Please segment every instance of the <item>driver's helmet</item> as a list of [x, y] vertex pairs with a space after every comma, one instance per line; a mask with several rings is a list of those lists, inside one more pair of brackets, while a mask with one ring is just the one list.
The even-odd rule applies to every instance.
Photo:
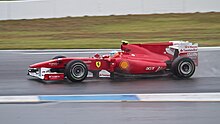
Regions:
[[113, 51], [111, 51], [109, 56], [112, 57], [117, 53], [119, 52], [115, 50]]

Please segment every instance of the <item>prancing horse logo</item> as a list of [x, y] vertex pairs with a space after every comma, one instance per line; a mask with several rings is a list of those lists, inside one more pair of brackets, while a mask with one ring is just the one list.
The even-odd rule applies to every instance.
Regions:
[[99, 61], [96, 62], [96, 67], [99, 68], [100, 68], [101, 64], [101, 62]]

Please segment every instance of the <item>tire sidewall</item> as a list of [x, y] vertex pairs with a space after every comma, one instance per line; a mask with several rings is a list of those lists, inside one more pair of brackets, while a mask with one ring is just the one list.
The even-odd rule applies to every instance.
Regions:
[[[195, 70], [195, 65], [192, 59], [191, 59], [187, 57], [179, 57], [175, 59], [172, 64], [172, 70], [173, 74], [180, 78], [188, 78], [192, 76], [194, 74]], [[181, 70], [181, 65], [185, 62], [186, 62], [190, 64], [191, 68], [191, 69], [190, 73], [186, 74], [184, 74]]]
[[[73, 82], [80, 82], [84, 80], [87, 76], [88, 72], [88, 68], [87, 68], [86, 64], [79, 60], [75, 60], [71, 61], [66, 65], [65, 70], [65, 74], [69, 80], [71, 80]], [[72, 72], [74, 67], [77, 67], [75, 66], [82, 68], [84, 71], [83, 75], [79, 77], [74, 76], [73, 72]]]

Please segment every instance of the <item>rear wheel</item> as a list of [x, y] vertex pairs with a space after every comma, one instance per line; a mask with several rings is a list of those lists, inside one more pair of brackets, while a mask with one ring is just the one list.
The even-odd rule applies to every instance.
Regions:
[[189, 78], [194, 74], [195, 70], [195, 65], [192, 59], [191, 59], [187, 57], [179, 57], [175, 59], [172, 64], [172, 68], [171, 68], [174, 75], [175, 75], [180, 78]]
[[80, 82], [82, 81], [87, 77], [88, 71], [86, 64], [79, 60], [75, 60], [71, 61], [66, 65], [65, 70], [65, 74], [69, 80], [71, 80], [73, 82]]

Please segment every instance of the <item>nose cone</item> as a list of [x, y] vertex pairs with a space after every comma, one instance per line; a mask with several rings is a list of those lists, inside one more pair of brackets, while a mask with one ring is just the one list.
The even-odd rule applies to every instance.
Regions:
[[41, 63], [36, 63], [29, 66], [31, 68], [41, 68], [46, 66], [47, 64], [47, 62], [39, 62]]

